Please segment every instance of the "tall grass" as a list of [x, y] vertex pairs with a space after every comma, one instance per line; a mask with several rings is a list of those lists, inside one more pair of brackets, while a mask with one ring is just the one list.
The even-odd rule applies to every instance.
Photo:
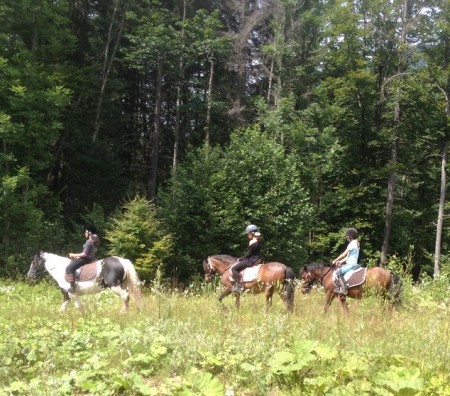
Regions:
[[226, 313], [217, 299], [219, 291], [196, 284], [183, 294], [161, 287], [145, 290], [140, 311], [132, 305], [129, 314], [119, 314], [120, 300], [108, 290], [98, 295], [82, 297], [84, 313], [72, 308], [60, 315], [61, 294], [51, 282], [43, 282], [33, 287], [23, 283], [4, 280], [0, 282], [0, 394], [53, 395], [77, 394], [82, 395], [313, 395], [331, 394], [342, 395], [450, 394], [450, 350], [449, 339], [450, 317], [447, 302], [430, 298], [432, 291], [418, 292], [406, 291], [407, 300], [401, 310], [388, 315], [386, 309], [373, 297], [358, 301], [350, 300], [350, 313], [346, 316], [335, 301], [326, 315], [322, 313], [324, 295], [317, 291], [305, 296], [297, 292], [294, 313], [288, 314], [280, 299], [276, 298], [270, 311], [266, 313], [263, 295], [243, 295], [240, 312], [235, 310], [233, 296], [225, 299]]

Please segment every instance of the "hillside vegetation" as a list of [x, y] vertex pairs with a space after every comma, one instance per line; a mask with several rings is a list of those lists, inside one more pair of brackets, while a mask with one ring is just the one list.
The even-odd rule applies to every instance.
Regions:
[[229, 311], [227, 315], [217, 300], [217, 286], [205, 286], [202, 282], [193, 284], [183, 292], [177, 292], [158, 285], [145, 289], [142, 307], [138, 311], [134, 305], [128, 314], [119, 314], [120, 302], [109, 290], [94, 296], [84, 296], [84, 314], [72, 307], [63, 314], [58, 313], [61, 295], [53, 283], [45, 281], [33, 287], [21, 282], [0, 281], [0, 304], [2, 308], [0, 327], [0, 395], [331, 395], [450, 395], [449, 377], [450, 353], [449, 337], [450, 327], [449, 300], [436, 297], [448, 294], [448, 282], [444, 280], [416, 287], [406, 285], [403, 307], [389, 315], [373, 296], [361, 301], [350, 301], [350, 314], [346, 316], [335, 302], [326, 315], [321, 314], [324, 294], [316, 290], [309, 295], [296, 294], [296, 305], [293, 314], [287, 314], [280, 300], [275, 298], [271, 312], [265, 313], [263, 296], [244, 295], [240, 312], [233, 310], [233, 299], [229, 297], [224, 301]]

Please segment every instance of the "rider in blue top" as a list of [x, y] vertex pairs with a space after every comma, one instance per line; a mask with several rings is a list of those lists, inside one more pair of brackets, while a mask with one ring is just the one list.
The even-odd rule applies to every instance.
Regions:
[[358, 260], [360, 248], [360, 244], [358, 240], [358, 234], [357, 230], [353, 228], [346, 229], [345, 235], [349, 243], [345, 251], [336, 258], [332, 263], [337, 264], [340, 268], [336, 271], [336, 275], [338, 280], [340, 284], [340, 287], [336, 288], [334, 292], [346, 295], [347, 293], [347, 286], [344, 280], [344, 275], [351, 270], [358, 267]]

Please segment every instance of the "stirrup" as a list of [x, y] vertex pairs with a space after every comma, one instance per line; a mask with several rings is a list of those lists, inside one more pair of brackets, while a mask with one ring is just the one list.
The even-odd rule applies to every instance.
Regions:
[[76, 282], [74, 282], [73, 285], [71, 284], [67, 291], [67, 292], [72, 294], [76, 294], [76, 293], [79, 289], [78, 283]]
[[231, 291], [234, 292], [242, 292], [244, 291], [244, 287], [243, 287], [242, 283], [235, 283], [237, 284], [233, 285]]
[[348, 293], [347, 289], [342, 286], [338, 287], [336, 287], [334, 291], [335, 293], [340, 294], [347, 295]]

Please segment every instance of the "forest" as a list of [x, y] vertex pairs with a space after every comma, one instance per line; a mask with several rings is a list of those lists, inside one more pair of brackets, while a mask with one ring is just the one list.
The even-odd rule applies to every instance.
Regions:
[[96, 224], [102, 241], [100, 255], [119, 254], [134, 261], [143, 280], [163, 277], [181, 285], [202, 275], [202, 260], [212, 254], [224, 253], [239, 256], [247, 249], [243, 232], [247, 224], [258, 224], [264, 238], [264, 259], [284, 262], [296, 270], [309, 261], [328, 262], [344, 249], [344, 229], [355, 226], [360, 234], [363, 266], [381, 265], [409, 274], [416, 280], [448, 273], [450, 235], [448, 226], [447, 163], [450, 126], [450, 0], [358, 0], [353, 2], [324, 0], [3, 0], [0, 9], [0, 275], [23, 276], [35, 251], [42, 250], [63, 254], [81, 249], [85, 224]]

